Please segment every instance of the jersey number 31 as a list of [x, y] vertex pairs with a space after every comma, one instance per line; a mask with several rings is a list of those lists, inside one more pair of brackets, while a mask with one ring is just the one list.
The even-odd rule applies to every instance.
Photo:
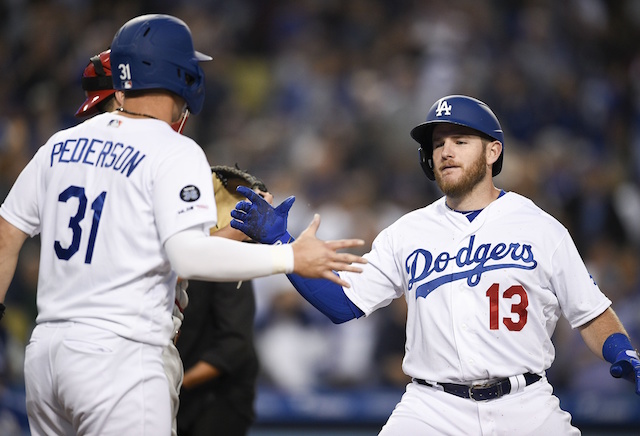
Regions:
[[[68, 260], [79, 250], [82, 233], [80, 222], [84, 219], [87, 205], [87, 198], [83, 187], [74, 186], [70, 186], [58, 196], [58, 201], [66, 203], [70, 198], [78, 198], [78, 208], [76, 214], [70, 218], [68, 227], [72, 230], [72, 239], [71, 244], [64, 249], [58, 239], [54, 243], [54, 249], [58, 258], [62, 260]], [[90, 208], [94, 211], [87, 249], [85, 256], [85, 263], [90, 264], [92, 259], [95, 242], [102, 212], [107, 193], [104, 190], [92, 203]]]

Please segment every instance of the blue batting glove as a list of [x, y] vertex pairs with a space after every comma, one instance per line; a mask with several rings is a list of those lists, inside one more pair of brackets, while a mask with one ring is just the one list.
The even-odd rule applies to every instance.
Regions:
[[610, 372], [613, 377], [619, 378], [623, 378], [630, 381], [636, 385], [636, 394], [640, 395], [640, 359], [637, 352], [633, 350], [625, 350], [627, 351], [622, 351], [616, 356], [616, 360], [610, 368]]
[[633, 349], [627, 336], [621, 333], [614, 333], [605, 342], [603, 348], [603, 355], [606, 360], [611, 363], [610, 372], [613, 377], [618, 378], [623, 378], [635, 384], [635, 390], [636, 394], [640, 395], [640, 359], [636, 350]]
[[241, 201], [236, 204], [236, 208], [229, 213], [233, 219], [229, 222], [231, 227], [241, 231], [255, 241], [266, 244], [273, 244], [279, 241], [287, 244], [292, 239], [287, 230], [287, 224], [288, 214], [295, 200], [295, 196], [290, 196], [275, 208], [272, 206], [261, 196], [248, 187], [238, 186], [237, 191], [246, 197], [250, 201]]

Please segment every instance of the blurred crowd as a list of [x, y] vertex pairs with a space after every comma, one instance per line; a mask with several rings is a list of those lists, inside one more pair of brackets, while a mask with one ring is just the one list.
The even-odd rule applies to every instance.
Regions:
[[[213, 56], [215, 61], [203, 64], [207, 78], [205, 106], [202, 113], [189, 119], [185, 133], [203, 146], [212, 164], [236, 164], [263, 178], [278, 203], [291, 194], [297, 197], [289, 218], [292, 234], [297, 235], [317, 212], [321, 213], [320, 238], [359, 237], [370, 243], [378, 232], [406, 212], [424, 206], [442, 195], [420, 170], [416, 145], [408, 131], [423, 120], [429, 107], [441, 96], [460, 92], [486, 101], [499, 117], [505, 132], [504, 168], [495, 185], [527, 196], [569, 228], [592, 274], [636, 340], [640, 340], [640, 54], [640, 2], [629, 0], [487, 0], [199, 0], [169, 1], [5, 0], [0, 5], [0, 200], [4, 198], [22, 168], [53, 132], [77, 124], [73, 115], [84, 98], [79, 82], [89, 57], [107, 48], [116, 30], [132, 16], [153, 12], [171, 13], [189, 24], [198, 50]], [[297, 294], [284, 277], [256, 280], [256, 338], [262, 366], [261, 383], [292, 391], [328, 387], [380, 385], [400, 386], [407, 382], [400, 370], [404, 336], [404, 308], [401, 300], [365, 319], [334, 327]], [[18, 272], [7, 297], [7, 315], [0, 325], [0, 373], [3, 385], [20, 384], [22, 353], [34, 321], [38, 244], [34, 239], [24, 247]], [[629, 387], [609, 378], [608, 365], [592, 356], [577, 334], [561, 321], [555, 336], [558, 358], [549, 375], [557, 389], [599, 389], [606, 393]]]

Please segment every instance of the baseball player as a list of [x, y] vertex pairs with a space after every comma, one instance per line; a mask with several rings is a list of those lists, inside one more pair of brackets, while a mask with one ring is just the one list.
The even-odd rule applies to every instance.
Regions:
[[322, 241], [316, 238], [318, 215], [293, 244], [269, 247], [208, 236], [217, 219], [210, 168], [203, 150], [194, 141], [172, 130], [169, 125], [178, 121], [186, 109], [198, 115], [204, 103], [204, 74], [199, 63], [212, 59], [194, 50], [190, 30], [184, 22], [170, 15], [142, 15], [125, 23], [114, 37], [111, 47], [114, 89], [124, 92], [124, 101], [118, 112], [99, 114], [74, 127], [55, 133], [38, 151], [20, 175], [0, 208], [0, 302], [4, 298], [16, 267], [19, 251], [27, 237], [40, 234], [41, 252], [37, 297], [38, 316], [25, 356], [26, 406], [32, 435], [169, 435], [171, 431], [171, 409], [168, 382], [161, 356], [173, 333], [172, 315], [177, 277], [215, 281], [238, 281], [278, 273], [297, 273], [310, 277], [324, 277], [348, 287], [332, 270], [360, 271], [353, 263], [366, 263], [361, 257], [336, 250], [363, 245], [361, 240]]
[[[99, 54], [91, 57], [89, 63], [85, 68], [81, 82], [86, 98], [75, 114], [76, 117], [82, 118], [102, 113], [115, 111], [121, 106], [124, 99], [124, 93], [113, 88], [110, 59], [110, 50], [105, 50]], [[175, 344], [176, 339], [184, 318], [183, 314], [188, 304], [188, 295], [186, 291], [188, 284], [188, 280], [178, 280], [175, 290], [175, 299], [172, 314], [173, 327], [172, 334], [169, 342], [163, 351], [162, 357], [166, 374], [169, 382], [171, 405], [172, 426], [171, 435], [177, 436], [177, 416], [179, 405], [179, 395], [184, 375], [184, 368], [180, 354]], [[188, 109], [186, 109], [179, 121], [171, 125], [174, 130], [181, 134], [189, 114]]]
[[[445, 195], [428, 206], [408, 213], [376, 236], [362, 274], [338, 273], [351, 286], [346, 288], [326, 280], [304, 279], [294, 274], [288, 276], [298, 291], [310, 302], [337, 323], [367, 315], [403, 296], [408, 306], [403, 370], [413, 380], [381, 431], [380, 435], [579, 435], [568, 413], [562, 410], [545, 375], [556, 355], [551, 339], [558, 318], [563, 315], [574, 328], [578, 328], [588, 348], [611, 363], [611, 375], [631, 380], [640, 396], [640, 360], [610, 303], [588, 272], [566, 228], [524, 196], [496, 188], [492, 178], [501, 172], [504, 155], [504, 136], [498, 119], [486, 104], [469, 96], [451, 95], [439, 99], [428, 111], [426, 120], [410, 132], [419, 145], [420, 164], [428, 178], [436, 182]], [[248, 190], [240, 189], [249, 200], [238, 203], [230, 225], [265, 243], [287, 243], [294, 239], [286, 232], [286, 219], [292, 203], [290, 199], [274, 209]]]
[[[82, 85], [86, 98], [75, 114], [76, 117], [82, 118], [106, 112], [112, 112], [121, 107], [124, 99], [124, 92], [113, 89], [110, 58], [110, 50], [106, 50], [90, 58], [89, 64], [85, 68], [82, 78]], [[177, 436], [177, 419], [180, 402], [180, 393], [185, 375], [182, 356], [177, 347], [177, 338], [181, 329], [189, 299], [187, 292], [188, 280], [179, 280], [175, 289], [176, 296], [172, 314], [173, 326], [172, 336], [168, 345], [164, 348], [162, 357], [166, 374], [169, 381], [171, 404], [172, 428], [171, 436]], [[236, 240], [243, 240], [248, 238], [241, 232], [228, 227], [229, 219], [220, 220], [220, 200], [216, 192], [216, 203], [218, 211], [218, 220], [214, 234]], [[229, 290], [233, 289], [236, 302], [244, 303], [240, 306], [245, 310], [247, 295], [252, 295], [252, 290], [236, 291], [237, 284], [233, 283], [218, 283], [214, 293], [229, 294]], [[171, 125], [176, 132], [182, 133], [189, 114], [188, 108], [183, 114], [179, 121]], [[199, 366], [197, 371], [193, 368], [188, 375], [191, 379], [196, 377], [203, 378], [201, 374], [202, 370]], [[262, 195], [270, 204], [274, 197], [268, 192], [258, 189], [258, 193]], [[227, 332], [228, 325], [223, 326], [215, 326], [230, 336], [240, 334], [234, 331]], [[230, 298], [222, 296], [219, 300], [224, 303]], [[217, 302], [219, 296], [211, 296]], [[246, 320], [240, 321], [244, 324]]]

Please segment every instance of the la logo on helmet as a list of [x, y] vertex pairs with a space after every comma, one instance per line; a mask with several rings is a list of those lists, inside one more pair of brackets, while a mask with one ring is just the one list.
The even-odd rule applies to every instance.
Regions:
[[444, 111], [444, 115], [450, 116], [452, 107], [453, 106], [449, 105], [445, 99], [443, 99], [438, 102], [438, 105], [436, 111], [436, 116], [438, 117], [442, 116], [442, 115]]

